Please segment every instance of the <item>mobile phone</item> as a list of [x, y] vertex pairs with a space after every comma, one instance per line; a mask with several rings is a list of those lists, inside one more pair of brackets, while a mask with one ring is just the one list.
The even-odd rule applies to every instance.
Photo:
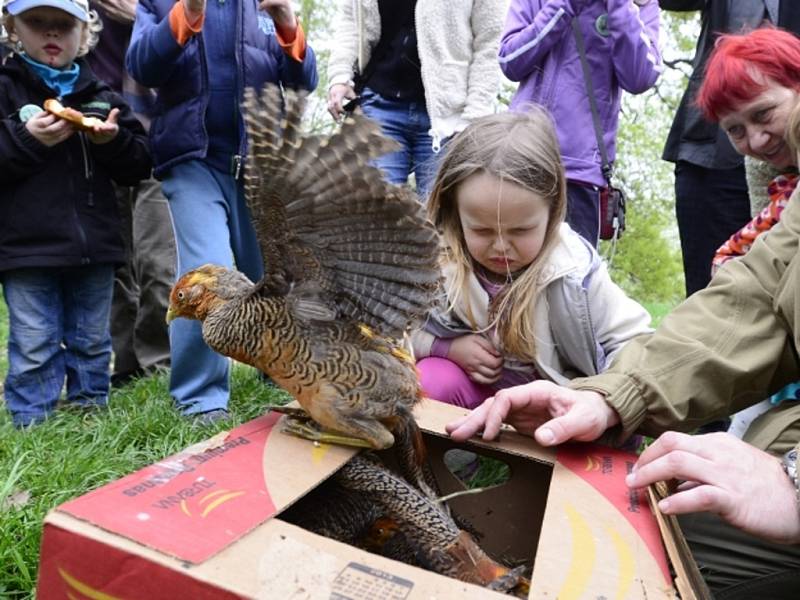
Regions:
[[350, 99], [342, 105], [342, 110], [347, 113], [353, 112], [360, 104], [361, 100], [361, 96], [357, 96]]

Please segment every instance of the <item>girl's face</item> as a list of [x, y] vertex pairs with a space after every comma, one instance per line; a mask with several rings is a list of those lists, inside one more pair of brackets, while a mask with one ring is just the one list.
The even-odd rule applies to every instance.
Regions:
[[504, 281], [508, 276], [525, 268], [535, 260], [543, 245], [549, 220], [549, 204], [545, 199], [533, 192], [514, 183], [508, 182], [486, 173], [477, 173], [464, 180], [456, 190], [457, 207], [467, 249], [472, 258], [499, 281]]
[[73, 16], [59, 9], [51, 7], [36, 7], [18, 14], [13, 21], [13, 32], [21, 42], [27, 55], [31, 58], [50, 67], [58, 69], [71, 66], [77, 55], [79, 50], [85, 25]]
[[720, 125], [727, 134], [731, 142], [739, 153], [765, 161], [780, 169], [797, 164], [797, 157], [791, 150], [784, 138], [789, 116], [798, 98], [798, 91], [783, 86], [770, 79], [766, 79], [766, 89], [751, 101], [739, 105], [736, 110], [726, 114], [720, 119]]

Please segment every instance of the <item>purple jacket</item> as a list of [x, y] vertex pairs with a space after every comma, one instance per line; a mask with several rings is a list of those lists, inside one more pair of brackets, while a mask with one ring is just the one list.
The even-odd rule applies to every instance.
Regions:
[[576, 15], [581, 27], [609, 160], [614, 160], [621, 92], [641, 93], [653, 86], [662, 70], [661, 54], [658, 47], [659, 7], [656, 0], [512, 0], [509, 10], [499, 52], [500, 65], [506, 77], [521, 84], [511, 102], [511, 110], [523, 110], [527, 103], [537, 103], [546, 107], [553, 116], [568, 179], [603, 186], [605, 182], [580, 60], [571, 24]]

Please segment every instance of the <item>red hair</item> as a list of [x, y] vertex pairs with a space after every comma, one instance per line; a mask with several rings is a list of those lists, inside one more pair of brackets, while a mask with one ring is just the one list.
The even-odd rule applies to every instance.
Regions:
[[774, 27], [765, 27], [746, 34], [730, 34], [720, 36], [717, 41], [707, 64], [704, 78], [695, 102], [709, 121], [718, 122], [724, 115], [737, 109], [741, 104], [753, 101], [766, 87], [766, 78], [783, 86], [800, 91], [800, 39], [791, 33]]

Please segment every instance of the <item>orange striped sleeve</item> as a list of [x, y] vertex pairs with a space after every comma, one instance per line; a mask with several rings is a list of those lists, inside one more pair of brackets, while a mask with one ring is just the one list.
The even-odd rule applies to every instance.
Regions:
[[286, 54], [297, 62], [301, 62], [305, 59], [306, 46], [306, 42], [302, 26], [298, 18], [295, 30], [291, 32], [276, 26], [276, 33], [278, 41], [281, 47]]
[[205, 14], [204, 13], [190, 21], [187, 15], [184, 7], [184, 3], [179, 1], [175, 3], [169, 14], [169, 22], [172, 33], [179, 45], [184, 46], [193, 35], [201, 31], [204, 21]]

